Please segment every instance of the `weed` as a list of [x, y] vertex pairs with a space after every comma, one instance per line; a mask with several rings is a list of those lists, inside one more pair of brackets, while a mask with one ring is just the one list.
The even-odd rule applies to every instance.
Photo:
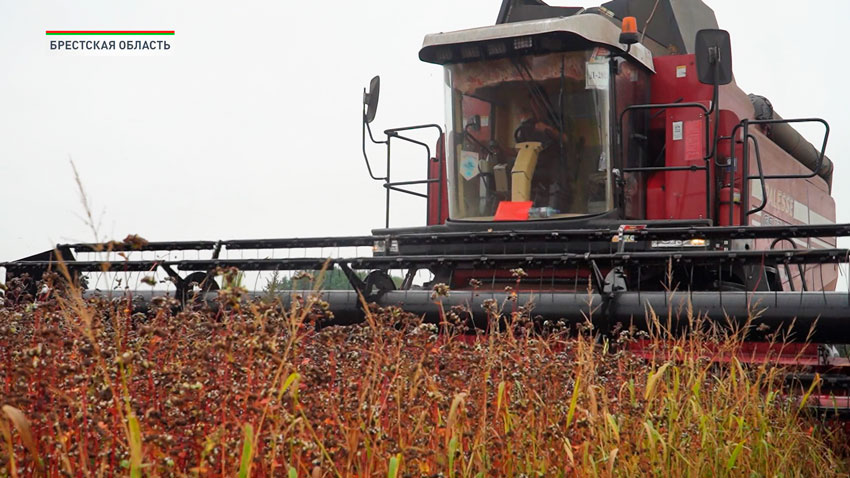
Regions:
[[[223, 270], [226, 281], [217, 303], [178, 311], [168, 300], [154, 301], [148, 313], [133, 313], [127, 298], [87, 297], [57, 277], [44, 283], [35, 308], [30, 301], [8, 301], [0, 310], [0, 394], [4, 407], [0, 476], [111, 476], [370, 477], [441, 476], [461, 478], [497, 476], [846, 476], [849, 470], [841, 432], [809, 415], [801, 404], [818, 389], [818, 380], [792, 398], [784, 384], [785, 369], [765, 363], [742, 363], [742, 333], [730, 333], [708, 326], [702, 317], [690, 317], [690, 337], [670, 335], [667, 318], [649, 311], [653, 335], [644, 337], [625, 329], [605, 339], [589, 328], [577, 335], [554, 327], [539, 335], [524, 307], [509, 300], [491, 305], [489, 331], [470, 335], [447, 309], [441, 325], [428, 324], [397, 309], [369, 305], [366, 324], [318, 329], [313, 324], [327, 311], [318, 288], [323, 274], [318, 272], [316, 290], [285, 308], [274, 299], [249, 301], [240, 287], [238, 271]], [[435, 289], [435, 308], [450, 290]]]

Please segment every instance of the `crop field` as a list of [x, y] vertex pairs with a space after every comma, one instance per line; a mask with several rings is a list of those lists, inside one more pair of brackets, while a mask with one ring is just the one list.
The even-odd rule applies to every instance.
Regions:
[[[147, 312], [135, 312], [126, 299], [87, 298], [56, 276], [48, 277], [35, 302], [10, 282], [0, 312], [0, 476], [97, 477], [101, 476], [342, 477], [722, 477], [848, 476], [847, 445], [839, 425], [811, 416], [801, 404], [811, 389], [791, 394], [783, 386], [783, 369], [769, 365], [745, 365], [733, 359], [720, 366], [707, 358], [720, 353], [732, 358], [741, 345], [741, 335], [699, 327], [700, 317], [690, 318], [701, 332], [686, 339], [665, 336], [662, 319], [649, 312], [655, 332], [642, 337], [625, 330], [606, 340], [588, 328], [580, 332], [561, 330], [558, 323], [533, 324], [528, 309], [509, 302], [493, 305], [491, 330], [466, 329], [462, 310], [446, 310], [442, 324], [428, 324], [397, 309], [371, 309], [365, 324], [316, 328], [315, 320], [325, 312], [320, 295], [305, 294], [287, 311], [274, 301], [247, 301], [238, 286], [224, 287], [216, 304], [180, 309], [167, 297], [154, 301]], [[628, 350], [637, 339], [653, 359], [641, 358]], [[447, 290], [441, 288], [433, 296], [436, 308]]]

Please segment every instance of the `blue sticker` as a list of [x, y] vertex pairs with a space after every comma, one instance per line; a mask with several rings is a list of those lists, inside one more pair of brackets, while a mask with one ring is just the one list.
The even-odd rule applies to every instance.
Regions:
[[461, 151], [461, 159], [459, 164], [460, 174], [464, 179], [469, 180], [473, 179], [479, 174], [478, 159], [478, 152]]

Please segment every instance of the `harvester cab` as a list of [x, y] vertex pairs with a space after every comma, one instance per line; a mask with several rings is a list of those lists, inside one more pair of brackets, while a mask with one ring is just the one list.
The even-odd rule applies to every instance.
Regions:
[[[446, 92], [446, 131], [437, 144], [439, 167], [431, 167], [425, 180], [393, 183], [389, 163], [383, 180], [387, 191], [397, 191], [420, 195], [401, 187], [429, 183], [427, 223], [526, 221], [544, 219], [579, 219], [560, 223], [559, 227], [606, 223], [616, 225], [636, 221], [678, 221], [707, 225], [747, 225], [752, 211], [743, 212], [742, 166], [723, 163], [731, 155], [717, 151], [719, 123], [742, 119], [773, 120], [753, 117], [750, 103], [735, 86], [725, 91], [722, 120], [718, 87], [733, 82], [729, 33], [718, 29], [712, 12], [699, 0], [664, 1], [648, 12], [645, 7], [652, 2], [617, 0], [592, 9], [552, 7], [535, 0], [504, 0], [496, 25], [427, 36], [419, 55], [423, 61], [443, 66]], [[804, 164], [830, 182], [831, 163], [806, 142]], [[387, 130], [386, 146], [403, 131], [440, 126], [426, 125]], [[364, 127], [374, 118], [374, 105], [364, 109]], [[644, 23], [644, 34], [637, 34], [638, 19]]]
[[[700, 0], [616, 0], [592, 9], [553, 7], [536, 0], [504, 0], [496, 25], [426, 36], [419, 59], [444, 67], [446, 115], [445, 130], [434, 124], [387, 130], [384, 141], [376, 141], [368, 124], [374, 119], [375, 103], [364, 105], [363, 151], [370, 174], [386, 188], [386, 225], [377, 235], [595, 229], [630, 230], [656, 226], [699, 227], [834, 223], [834, 203], [829, 194], [833, 165], [823, 153], [828, 135], [827, 122], [819, 119], [782, 120], [764, 98], [745, 95], [733, 82], [730, 34], [718, 28], [713, 12]], [[703, 278], [696, 288], [776, 290], [807, 287], [807, 276], [816, 271], [822, 287], [833, 290], [838, 270], [833, 266], [816, 267], [808, 272], [770, 266], [754, 271], [746, 267], [719, 273], [678, 272]], [[433, 128], [440, 134], [433, 156], [428, 145], [428, 175], [423, 181], [392, 181], [390, 145], [396, 139], [423, 144], [403, 134], [421, 128]], [[774, 249], [778, 243], [768, 240], [700, 237], [644, 242], [627, 235], [619, 251]], [[427, 199], [426, 227], [389, 228], [391, 191], [416, 195]], [[800, 121], [819, 122], [826, 127], [822, 147], [818, 150], [788, 125]], [[386, 175], [376, 178], [365, 149], [367, 138], [387, 146]], [[526, 240], [489, 250], [521, 253], [546, 251], [546, 247], [525, 235]], [[631, 289], [659, 283], [659, 273], [641, 275], [617, 272], [629, 278]], [[607, 246], [585, 242], [573, 243], [574, 251], [594, 251]], [[420, 247], [398, 248], [399, 255], [424, 252]], [[815, 243], [823, 247], [835, 247], [834, 239], [820, 238]], [[427, 184], [426, 194], [406, 188]], [[771, 204], [769, 196], [784, 198]], [[364, 95], [372, 103], [377, 95]]]
[[[427, 320], [445, 320], [446, 310], [476, 325], [487, 324], [507, 310], [536, 322], [557, 321], [564, 327], [584, 327], [588, 321], [602, 334], [624, 325], [645, 330], [647, 310], [668, 311], [671, 331], [688, 331], [687, 309], [721, 327], [746, 328], [753, 356], [771, 355], [768, 335], [801, 342], [792, 363], [835, 377], [840, 386], [817, 397], [821, 406], [850, 410], [850, 363], [827, 344], [850, 344], [850, 293], [836, 291], [839, 264], [847, 264], [850, 250], [836, 248], [836, 237], [850, 236], [850, 224], [835, 224], [835, 204], [831, 196], [832, 162], [824, 155], [830, 127], [822, 118], [782, 119], [764, 97], [745, 94], [733, 81], [730, 35], [719, 29], [714, 14], [701, 0], [612, 0], [595, 9], [552, 7], [538, 0], [504, 0], [495, 25], [426, 36], [418, 57], [444, 69], [446, 122], [387, 129], [379, 140], [373, 131], [381, 82], [376, 76], [363, 94], [363, 153], [369, 175], [386, 189], [386, 224], [364, 236], [165, 242], [148, 242], [134, 236], [104, 244], [61, 244], [52, 250], [7, 263], [7, 301], [37, 300], [50, 291], [38, 281], [57, 268], [69, 280], [88, 285], [88, 294], [107, 294], [142, 310], [153, 296], [167, 295], [190, 307], [200, 298], [215, 302], [217, 288], [233, 282], [254, 286], [256, 296], [277, 292], [285, 306], [312, 295], [304, 272], [328, 268], [347, 282], [322, 292], [323, 309], [314, 311], [318, 324], [354, 322], [364, 319], [364, 302], [376, 307], [400, 307]], [[393, 177], [391, 146], [402, 140], [422, 147], [426, 154], [426, 179], [398, 181]], [[390, 198], [400, 191], [426, 200], [425, 225], [390, 229]], [[824, 140], [815, 148], [791, 126], [800, 122], [823, 124]], [[385, 170], [367, 156], [367, 140], [386, 147]], [[432, 131], [437, 143], [415, 136]]]
[[[428, 225], [450, 222], [485, 223], [542, 219], [585, 218], [602, 214], [626, 217], [616, 212], [623, 203], [631, 210], [642, 200], [637, 197], [623, 198], [622, 187], [628, 179], [617, 163], [617, 99], [623, 105], [641, 104], [649, 101], [649, 76], [654, 71], [649, 49], [637, 42], [625, 51], [619, 41], [622, 29], [606, 16], [581, 10], [546, 7], [552, 12], [571, 16], [521, 22], [514, 21], [527, 7], [505, 1], [496, 26], [427, 36], [419, 55], [422, 60], [444, 66], [446, 109], [446, 130], [436, 149], [438, 166], [429, 168], [428, 183]], [[390, 167], [382, 179], [388, 191], [413, 192], [402, 188], [417, 182], [392, 183]], [[387, 130], [387, 146], [393, 138], [406, 139], [398, 129]], [[364, 107], [364, 126], [372, 139], [367, 112], [375, 109]], [[639, 138], [641, 131], [630, 131], [630, 139]]]
[[[627, 217], [618, 206], [627, 202], [626, 211], [633, 211], [637, 197], [622, 197], [623, 186], [628, 180], [616, 158], [617, 102], [627, 105], [647, 103], [649, 75], [653, 72], [650, 52], [638, 43], [626, 53], [618, 42], [620, 29], [605, 17], [595, 14], [580, 14], [553, 20], [524, 23], [508, 23], [485, 29], [427, 36], [420, 58], [445, 66], [447, 129], [445, 155], [450, 220], [494, 222], [578, 218], [606, 214]], [[642, 133], [633, 130], [632, 138]]]

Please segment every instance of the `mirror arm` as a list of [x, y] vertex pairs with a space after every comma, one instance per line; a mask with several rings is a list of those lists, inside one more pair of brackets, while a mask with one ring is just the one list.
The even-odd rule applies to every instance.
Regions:
[[388, 177], [377, 177], [373, 174], [366, 150], [366, 132], [368, 131], [370, 140], [375, 144], [387, 144], [387, 141], [376, 141], [373, 136], [369, 125], [366, 120], [366, 107], [364, 103], [362, 127], [362, 150], [364, 159], [366, 163], [369, 176], [374, 180], [387, 181]]
[[717, 149], [719, 138], [719, 117], [720, 113], [719, 102], [719, 90], [718, 71], [720, 67], [720, 61], [715, 61], [713, 69], [713, 88], [714, 88], [711, 108], [707, 114], [710, 115], [714, 112], [714, 130], [713, 139], [711, 143], [711, 147], [707, 155], [707, 159], [714, 156]]
[[368, 131], [370, 140], [375, 144], [388, 144], [388, 140], [381, 141], [375, 140], [371, 131], [371, 127], [370, 127], [369, 123], [365, 122], [365, 115], [364, 117], [364, 124], [367, 131]]

